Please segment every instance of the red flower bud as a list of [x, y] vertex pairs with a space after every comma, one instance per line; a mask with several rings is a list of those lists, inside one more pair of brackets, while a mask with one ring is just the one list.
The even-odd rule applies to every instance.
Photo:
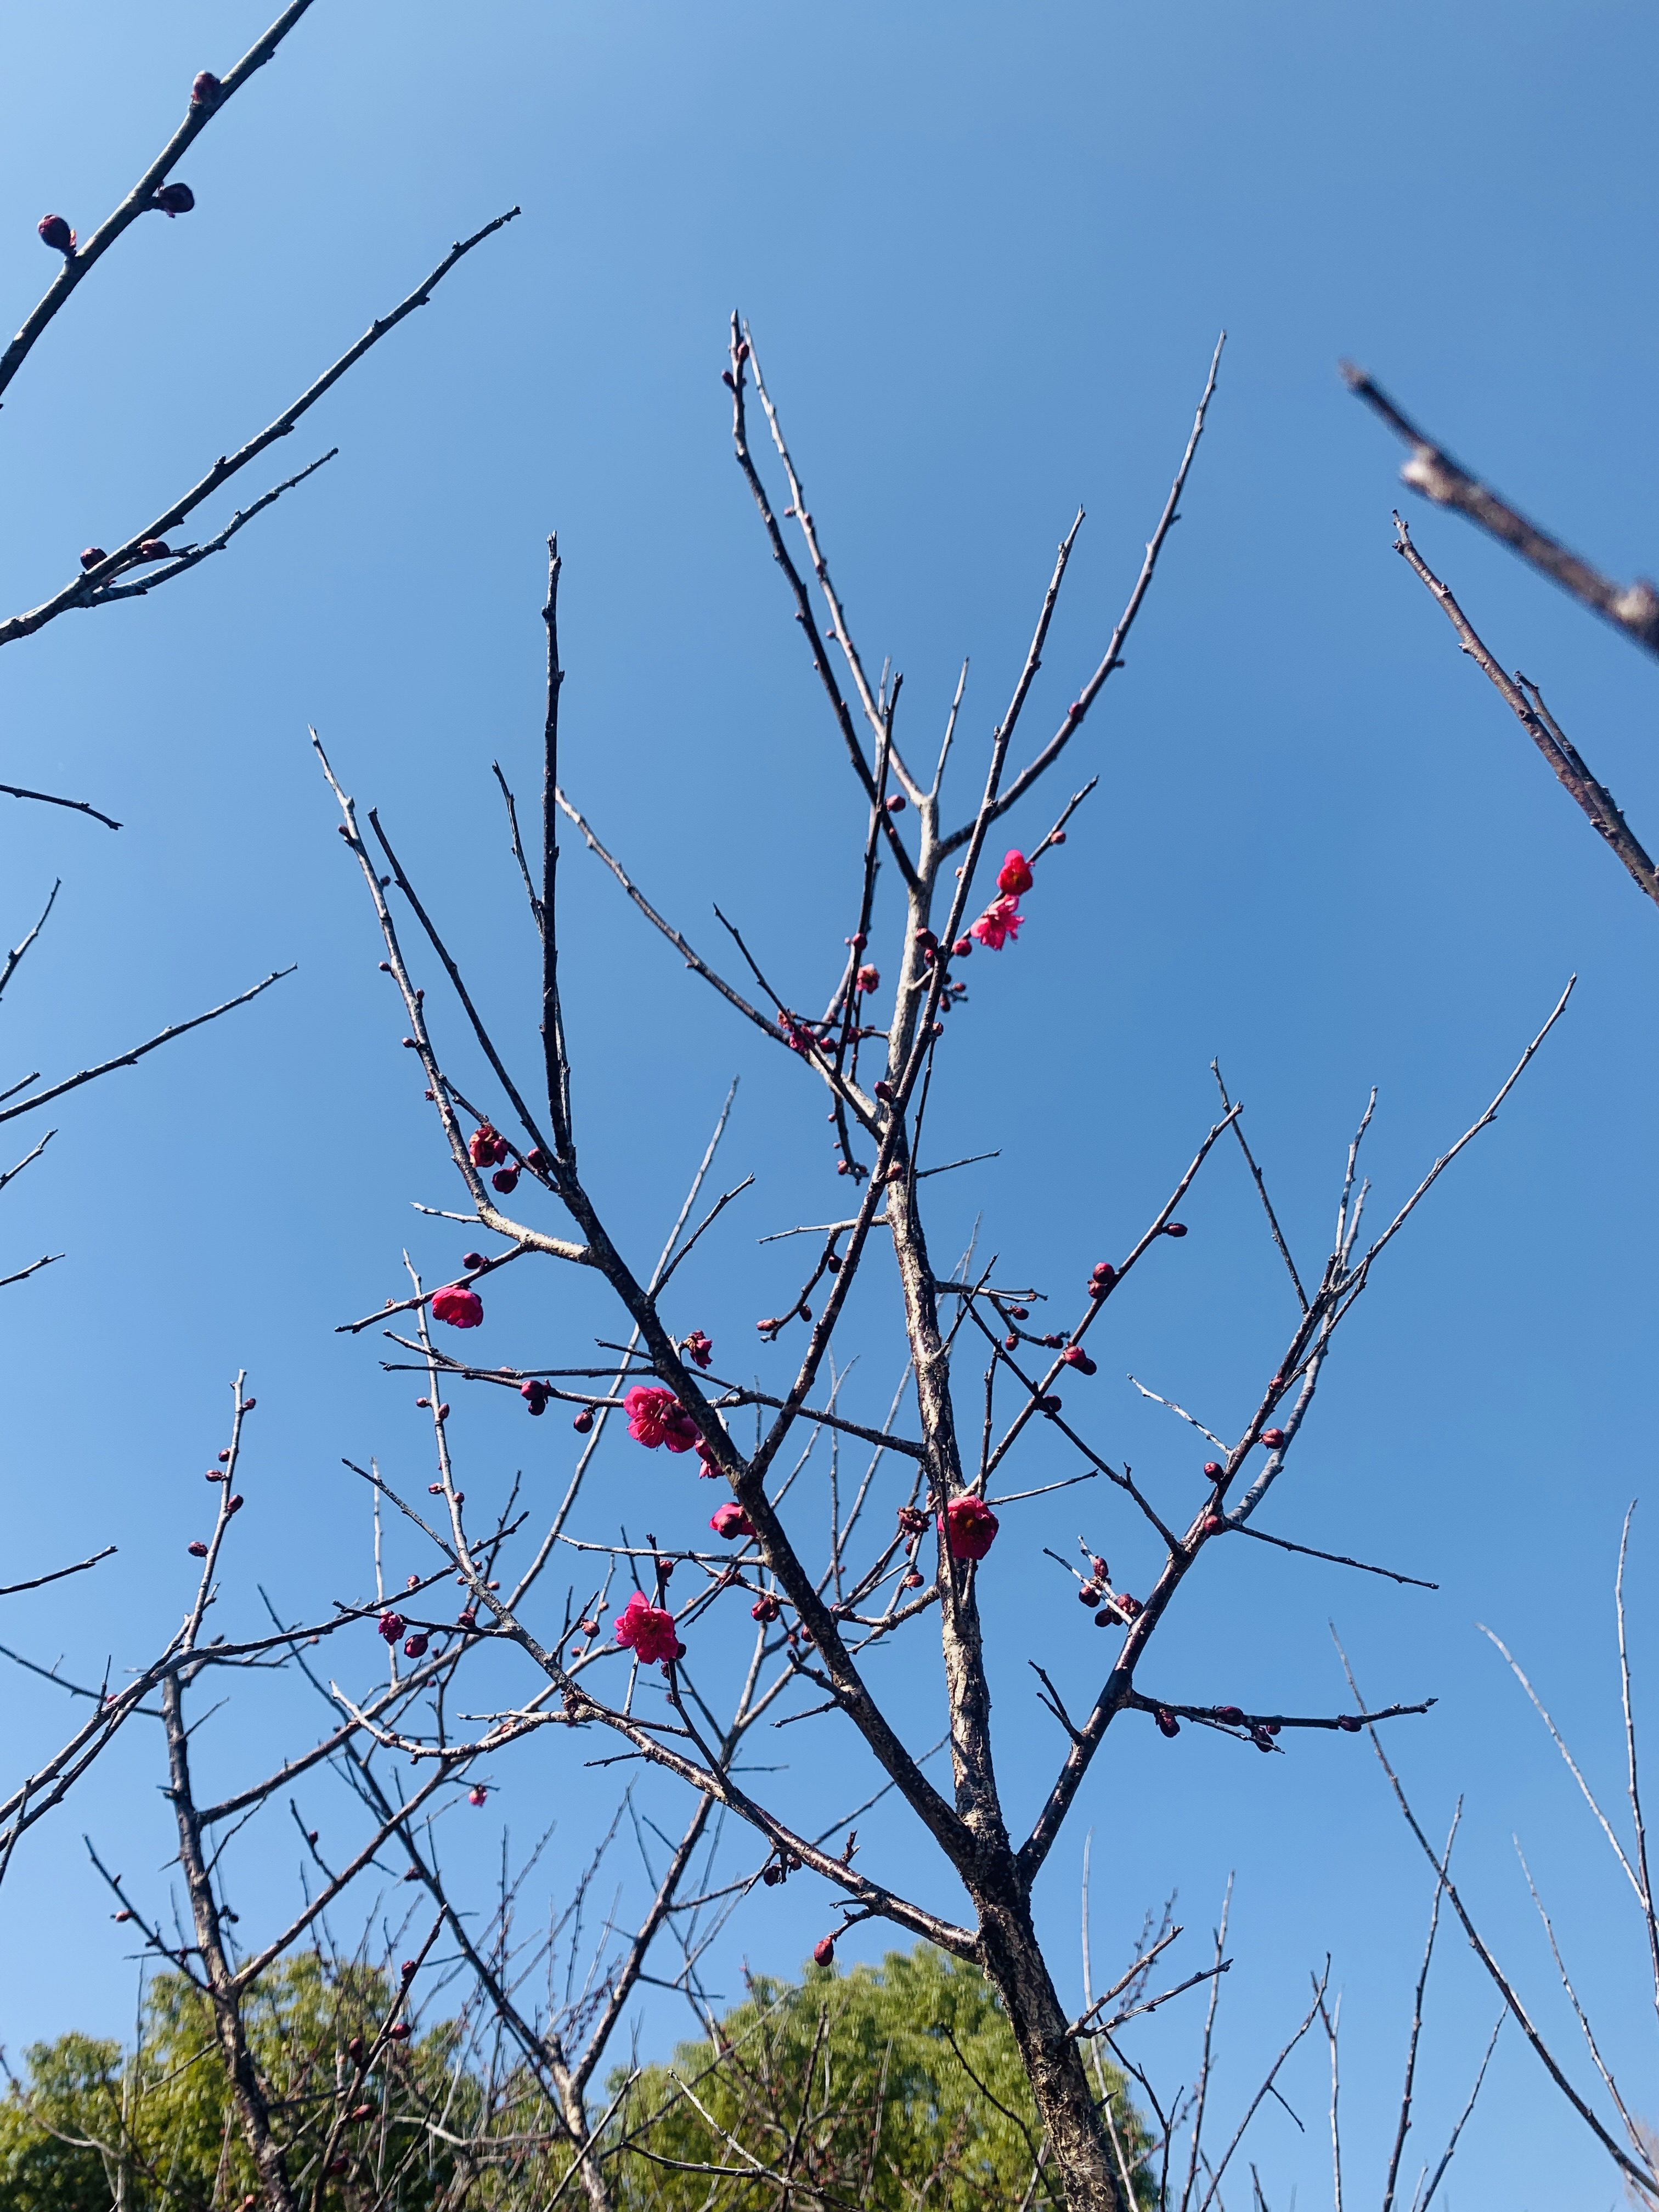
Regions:
[[428, 1485], [428, 1494], [436, 1495], [441, 1494], [443, 1487], [442, 1482], [434, 1482]]
[[244, 1498], [239, 1494], [231, 1496], [227, 1504], [227, 1513], [234, 1514], [241, 1509], [245, 1502]]
[[859, 967], [855, 978], [855, 990], [860, 994], [873, 994], [879, 987], [880, 978], [878, 970], [874, 965], [866, 963]]
[[420, 1576], [411, 1573], [406, 1579], [406, 1589], [412, 1591], [417, 1589], [420, 1585]]
[[480, 1325], [483, 1317], [483, 1302], [474, 1290], [458, 1285], [451, 1285], [438, 1291], [431, 1300], [431, 1311], [435, 1319], [459, 1328], [471, 1328]]
[[1011, 1352], [1018, 1348], [1020, 1340], [1017, 1333], [1010, 1333], [1004, 1339], [1005, 1348]]
[[462, 1255], [463, 1270], [472, 1271], [483, 1267], [487, 1263], [485, 1255], [474, 1251], [468, 1251]]
[[1161, 1734], [1170, 1739], [1173, 1739], [1180, 1732], [1180, 1723], [1175, 1715], [1166, 1708], [1159, 1707], [1155, 1715], [1156, 1723]]
[[769, 1887], [776, 1886], [785, 1880], [785, 1869], [775, 1862], [769, 1863], [763, 1871], [762, 1879], [764, 1884]]
[[124, 1908], [117, 1912], [113, 1917], [118, 1923], [125, 1923], [131, 1920], [134, 1916], [131, 1910]]
[[509, 1164], [495, 1170], [490, 1178], [493, 1188], [498, 1192], [506, 1194], [514, 1190], [520, 1177], [517, 1167]]
[[1221, 1476], [1224, 1471], [1222, 1464], [1210, 1460], [1205, 1463], [1203, 1470], [1206, 1477], [1212, 1480]]
[[1017, 1305], [1007, 1309], [1009, 1316], [1016, 1322], [1022, 1322], [1029, 1318], [1029, 1310], [1024, 1306]]
[[141, 558], [147, 562], [151, 562], [172, 558], [171, 550], [163, 539], [146, 539], [142, 541], [138, 549]]
[[478, 1785], [469, 1790], [469, 1802], [475, 1807], [481, 1807], [486, 1802], [487, 1792], [483, 1786]]
[[955, 957], [961, 958], [970, 957], [973, 948], [973, 941], [970, 936], [963, 936], [954, 942], [952, 951]]
[[403, 1636], [406, 1625], [403, 1618], [393, 1610], [389, 1609], [381, 1614], [377, 1622], [378, 1633], [390, 1644]]
[[1242, 1710], [1234, 1705], [1218, 1705], [1212, 1709], [1214, 1719], [1229, 1726], [1238, 1726], [1243, 1724], [1246, 1717]]
[[983, 1499], [971, 1493], [953, 1498], [939, 1519], [939, 1530], [954, 1558], [976, 1561], [983, 1559], [994, 1541], [1000, 1528], [998, 1518]]
[[1082, 702], [1074, 702], [1067, 708], [1067, 720], [1075, 720], [1082, 717], [1085, 710]]
[[835, 1938], [831, 1936], [826, 1936], [819, 1940], [813, 1948], [813, 1960], [821, 1967], [828, 1967], [833, 1963], [835, 1954]]
[[727, 1540], [755, 1535], [755, 1528], [740, 1505], [734, 1501], [728, 1501], [719, 1507], [710, 1519], [709, 1525], [716, 1534]]
[[1088, 1356], [1080, 1346], [1073, 1344], [1066, 1347], [1061, 1355], [1063, 1362], [1085, 1376], [1091, 1376], [1097, 1371], [1097, 1363]]
[[1337, 1717], [1337, 1726], [1341, 1731], [1348, 1733], [1359, 1733], [1364, 1724], [1361, 1719], [1352, 1715], [1343, 1714]]
[[890, 795], [885, 801], [886, 809], [891, 815], [904, 811], [907, 804], [906, 797], [901, 793]]
[[[359, 2034], [351, 2037], [346, 2045], [348, 2056], [355, 2062], [361, 2063], [365, 2055], [366, 2047], [363, 2037]], [[314, 1836], [310, 1839], [315, 1841]]]
[[192, 82], [191, 92], [191, 104], [197, 106], [208, 106], [216, 103], [222, 92], [221, 80], [211, 71], [204, 70], [198, 73]]
[[1039, 1403], [1041, 1409], [1046, 1413], [1052, 1414], [1058, 1413], [1061, 1408], [1062, 1401], [1057, 1395], [1048, 1395], [1040, 1399]]
[[781, 1607], [776, 1596], [763, 1595], [750, 1609], [752, 1619], [765, 1623], [775, 1622], [780, 1617]]
[[924, 1578], [919, 1571], [912, 1568], [901, 1577], [900, 1588], [913, 1589], [921, 1587]]
[[217, 1455], [218, 1459], [222, 1465], [228, 1462], [230, 1457], [230, 1451], [228, 1447], [221, 1449]]
[[1186, 1225], [1177, 1221], [1170, 1221], [1164, 1225], [1162, 1233], [1169, 1237], [1179, 1239], [1184, 1237], [1188, 1232]]
[[1115, 1281], [1117, 1272], [1114, 1263], [1103, 1261], [1096, 1264], [1091, 1270], [1091, 1275], [1094, 1279], [1109, 1284]]
[[37, 228], [41, 240], [49, 248], [67, 256], [74, 252], [77, 235], [64, 218], [55, 213], [41, 217]]
[[1085, 1581], [1079, 1587], [1078, 1593], [1079, 1600], [1087, 1606], [1098, 1606], [1102, 1594], [1099, 1586], [1092, 1581]]
[[544, 1413], [551, 1394], [548, 1384], [538, 1379], [531, 1379], [520, 1386], [520, 1395], [524, 1399], [532, 1415], [538, 1417]]
[[1286, 1442], [1285, 1431], [1277, 1427], [1268, 1427], [1261, 1431], [1261, 1442], [1271, 1450], [1276, 1450]]
[[403, 2021], [398, 2021], [387, 2029], [388, 2039], [398, 2041], [406, 2040], [410, 2036], [411, 2031], [408, 2024]]
[[1227, 1523], [1222, 1516], [1214, 1513], [1206, 1514], [1201, 1525], [1203, 1533], [1211, 1535], [1224, 1532]]
[[575, 1431], [584, 1435], [591, 1431], [594, 1425], [594, 1413], [592, 1407], [583, 1407], [574, 1417], [572, 1425]]
[[346, 2115], [349, 2122], [358, 2123], [372, 2118], [374, 2115], [375, 2107], [371, 2104], [364, 2103], [355, 2107]]
[[1261, 1751], [1270, 1753], [1273, 1747], [1272, 1731], [1264, 1724], [1257, 1723], [1251, 1729], [1251, 1740]]
[[153, 203], [154, 206], [172, 218], [190, 212], [195, 205], [194, 193], [188, 185], [181, 182], [172, 182], [157, 188]]
[[81, 565], [84, 570], [91, 570], [108, 557], [104, 549], [96, 545], [91, 545], [83, 550], [79, 557]]
[[1059, 1333], [1050, 1333], [1044, 1335], [1042, 1340], [1045, 1346], [1051, 1349], [1060, 1349], [1066, 1342], [1064, 1335]]
[[251, 1396], [243, 1401], [240, 1409], [241, 1413], [246, 1413], [255, 1409], [257, 1403], [257, 1400]]
[[1064, 829], [1057, 829], [1052, 832], [1046, 842], [1049, 844], [1057, 846], [1064, 844], [1066, 841], [1067, 834]]
[[427, 1632], [417, 1632], [406, 1638], [403, 1647], [404, 1656], [412, 1659], [418, 1659], [424, 1656], [428, 1647], [429, 1638]]
[[197, 1539], [189, 1543], [186, 1549], [191, 1555], [199, 1559], [207, 1557], [208, 1548], [207, 1543]]

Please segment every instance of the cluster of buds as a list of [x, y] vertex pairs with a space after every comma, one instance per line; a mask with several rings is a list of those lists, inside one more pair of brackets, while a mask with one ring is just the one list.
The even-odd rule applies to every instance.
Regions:
[[750, 1608], [751, 1618], [761, 1623], [769, 1625], [778, 1620], [781, 1609], [779, 1599], [772, 1594], [763, 1593]]
[[1117, 1279], [1118, 1271], [1113, 1263], [1103, 1261], [1095, 1264], [1086, 1287], [1088, 1296], [1092, 1299], [1101, 1299], [1108, 1295]]
[[538, 1378], [530, 1378], [520, 1385], [520, 1394], [526, 1401], [530, 1414], [538, 1417], [543, 1414], [552, 1395], [551, 1388], [547, 1382]]
[[378, 1632], [388, 1644], [394, 1644], [404, 1636], [407, 1624], [395, 1610], [388, 1609], [380, 1616], [376, 1625]]
[[811, 1030], [787, 1010], [781, 1010], [777, 1017], [778, 1024], [791, 1050], [803, 1055], [810, 1055], [817, 1042]]
[[781, 1849], [763, 1870], [761, 1879], [767, 1887], [775, 1887], [785, 1882], [789, 1873], [800, 1870], [803, 1862], [799, 1855]]
[[468, 1142], [469, 1156], [475, 1168], [492, 1168], [491, 1184], [498, 1191], [507, 1195], [515, 1189], [520, 1170], [510, 1161], [510, 1146], [487, 1120], [475, 1130]]
[[939, 948], [939, 939], [931, 929], [921, 927], [915, 932], [915, 944], [923, 966], [931, 967], [936, 963]]
[[1106, 1601], [1094, 1617], [1096, 1626], [1104, 1628], [1128, 1626], [1145, 1609], [1141, 1601], [1127, 1593], [1115, 1593], [1108, 1589], [1102, 1592]]
[[864, 963], [858, 968], [854, 980], [854, 991], [862, 995], [872, 994], [878, 989], [880, 982], [879, 970], [874, 964]]

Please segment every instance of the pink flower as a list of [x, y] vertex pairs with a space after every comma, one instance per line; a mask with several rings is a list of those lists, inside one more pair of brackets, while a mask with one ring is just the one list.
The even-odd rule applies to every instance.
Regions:
[[1015, 899], [1032, 888], [1033, 878], [1031, 868], [1025, 856], [1017, 849], [1010, 849], [1006, 854], [997, 879], [1000, 891]]
[[474, 1290], [458, 1285], [451, 1285], [438, 1291], [431, 1300], [431, 1310], [434, 1318], [459, 1328], [469, 1328], [479, 1326], [483, 1319], [483, 1302]]
[[487, 1793], [484, 1786], [479, 1785], [471, 1790], [468, 1794], [469, 1802], [476, 1808], [482, 1808], [486, 1802]]
[[712, 1357], [713, 1341], [702, 1329], [696, 1329], [684, 1340], [682, 1349], [700, 1368], [708, 1369]]
[[671, 1452], [682, 1453], [695, 1449], [702, 1439], [695, 1424], [670, 1390], [656, 1386], [636, 1386], [628, 1392], [623, 1401], [630, 1436], [651, 1449], [666, 1444]]
[[996, 1516], [981, 1498], [967, 1494], [953, 1498], [940, 1518], [940, 1530], [953, 1557], [975, 1561], [983, 1559], [998, 1534], [1000, 1524]]
[[994, 901], [971, 926], [969, 934], [988, 950], [1000, 951], [1011, 938], [1015, 939], [1025, 918], [1017, 911], [1017, 896], [1006, 895]]
[[633, 1649], [643, 1663], [661, 1662], [665, 1667], [681, 1652], [672, 1613], [653, 1605], [637, 1590], [615, 1623], [614, 1636], [618, 1646]]
[[755, 1535], [755, 1528], [740, 1505], [734, 1501], [729, 1501], [721, 1504], [711, 1517], [709, 1526], [719, 1536], [728, 1540]]
[[855, 988], [860, 994], [873, 994], [879, 987], [880, 979], [878, 969], [872, 964], [866, 963], [858, 969], [855, 980]]

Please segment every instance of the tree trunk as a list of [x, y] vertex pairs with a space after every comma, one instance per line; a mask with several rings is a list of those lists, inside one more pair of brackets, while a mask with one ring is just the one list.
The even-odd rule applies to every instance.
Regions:
[[162, 1703], [169, 1757], [171, 1789], [180, 1840], [180, 1864], [185, 1873], [216, 2031], [228, 2073], [234, 2100], [269, 2212], [297, 2212], [282, 2148], [272, 2133], [268, 2109], [245, 2033], [238, 1988], [223, 1948], [217, 1904], [214, 1897], [191, 1786], [187, 1737], [178, 1672], [170, 1670], [162, 1685]]
[[1003, 1999], [1048, 2145], [1050, 2160], [1061, 2182], [1067, 2212], [1134, 2212], [1132, 2197], [1127, 2196], [1109, 2129], [1091, 2091], [1079, 2042], [1066, 2034], [1067, 2020], [1046, 1966], [1026, 1900], [1005, 1895], [976, 1897], [984, 1967]]

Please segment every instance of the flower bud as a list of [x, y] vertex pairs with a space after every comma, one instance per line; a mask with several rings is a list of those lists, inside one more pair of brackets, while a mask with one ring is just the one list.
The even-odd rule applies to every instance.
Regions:
[[195, 204], [194, 193], [188, 185], [181, 182], [174, 182], [163, 185], [158, 188], [154, 197], [153, 205], [172, 218], [191, 210]]
[[186, 1549], [191, 1556], [199, 1559], [206, 1558], [209, 1547], [206, 1543], [198, 1539], [189, 1543]]
[[1337, 1716], [1337, 1727], [1342, 1731], [1347, 1733], [1359, 1733], [1364, 1724], [1361, 1719], [1347, 1713]]
[[890, 814], [896, 814], [905, 810], [907, 804], [906, 797], [900, 792], [889, 796], [885, 801], [885, 806]]
[[108, 557], [104, 548], [95, 545], [91, 545], [83, 550], [79, 557], [82, 570], [89, 570], [96, 567]]
[[750, 1609], [751, 1618], [763, 1623], [775, 1622], [780, 1617], [781, 1608], [777, 1597], [769, 1595], [763, 1595]]
[[1097, 1371], [1097, 1363], [1084, 1351], [1081, 1346], [1074, 1344], [1066, 1347], [1061, 1355], [1063, 1362], [1085, 1376], [1091, 1376]]
[[821, 1967], [828, 1967], [832, 1965], [835, 1954], [835, 1938], [831, 1936], [825, 1936], [817, 1942], [813, 1949], [813, 1960]]
[[1091, 1581], [1085, 1581], [1079, 1587], [1078, 1593], [1079, 1600], [1087, 1606], [1096, 1606], [1099, 1604], [1102, 1593], [1097, 1584]]
[[531, 1415], [539, 1417], [544, 1413], [551, 1394], [549, 1385], [539, 1379], [533, 1378], [520, 1386], [520, 1394], [526, 1401]]
[[239, 1494], [233, 1496], [228, 1499], [226, 1510], [229, 1514], [234, 1514], [241, 1510], [246, 1499]]
[[348, 2055], [354, 2062], [361, 2063], [365, 2055], [366, 2047], [364, 2038], [360, 2034], [351, 2036], [346, 2046]]
[[402, 1617], [394, 1611], [389, 1609], [380, 1615], [377, 1622], [378, 1633], [390, 1644], [403, 1636], [406, 1625]]
[[964, 936], [953, 942], [952, 951], [956, 957], [965, 958], [970, 956], [973, 949], [973, 942], [971, 937]]
[[1261, 1431], [1261, 1442], [1271, 1450], [1276, 1450], [1286, 1442], [1286, 1433], [1282, 1428], [1270, 1427]]
[[221, 81], [213, 72], [205, 70], [198, 73], [192, 82], [191, 92], [191, 104], [194, 106], [210, 106], [217, 103], [222, 90]]
[[1091, 1270], [1091, 1276], [1094, 1279], [1107, 1284], [1115, 1282], [1118, 1272], [1113, 1263], [1103, 1261], [1096, 1264]]
[[519, 1170], [515, 1166], [507, 1165], [498, 1169], [493, 1173], [490, 1179], [493, 1187], [496, 1191], [504, 1194], [511, 1194], [515, 1188], [520, 1177]]
[[1166, 1708], [1159, 1707], [1155, 1715], [1156, 1723], [1161, 1734], [1169, 1739], [1173, 1739], [1180, 1732], [1180, 1723], [1176, 1715]]
[[873, 964], [866, 963], [858, 969], [855, 978], [855, 989], [861, 994], [873, 994], [879, 987], [880, 978], [878, 970]]
[[1011, 1352], [1017, 1350], [1020, 1340], [1019, 1337], [1017, 1333], [1010, 1333], [1004, 1339], [1005, 1348]]
[[1265, 1753], [1271, 1753], [1273, 1748], [1272, 1731], [1264, 1724], [1257, 1723], [1251, 1729], [1250, 1739], [1259, 1749]]
[[394, 2041], [403, 2041], [408, 2039], [412, 2033], [407, 2022], [400, 2021], [391, 2027], [387, 2031], [388, 2039]]
[[1201, 1524], [1202, 1531], [1206, 1535], [1212, 1535], [1224, 1532], [1227, 1523], [1223, 1516], [1215, 1513], [1206, 1514]]
[[1048, 1395], [1041, 1398], [1039, 1401], [1041, 1410], [1048, 1414], [1055, 1414], [1060, 1411], [1062, 1402], [1059, 1395]]
[[1212, 1480], [1218, 1479], [1224, 1474], [1224, 1470], [1221, 1463], [1212, 1461], [1205, 1462], [1203, 1470], [1205, 1476]]
[[473, 1271], [483, 1267], [487, 1264], [485, 1255], [474, 1251], [468, 1251], [462, 1255], [462, 1264], [464, 1270]]
[[591, 1431], [594, 1425], [594, 1413], [592, 1407], [582, 1407], [573, 1419], [573, 1429], [578, 1433], [586, 1435]]
[[1218, 1705], [1212, 1709], [1214, 1718], [1218, 1722], [1230, 1726], [1239, 1726], [1244, 1724], [1245, 1716], [1242, 1710], [1233, 1705]]
[[468, 1792], [469, 1802], [476, 1808], [483, 1806], [486, 1802], [487, 1791], [483, 1786], [477, 1785]]
[[769, 1863], [763, 1872], [762, 1878], [763, 1883], [769, 1887], [776, 1886], [785, 1880], [785, 1871], [781, 1866], [774, 1862]]
[[427, 1633], [419, 1632], [406, 1638], [403, 1647], [404, 1656], [416, 1660], [424, 1656], [428, 1647], [429, 1638]]
[[915, 1589], [922, 1586], [924, 1577], [914, 1568], [910, 1568], [901, 1578], [900, 1588]]
[[1184, 1237], [1188, 1232], [1186, 1225], [1177, 1221], [1171, 1221], [1164, 1224], [1161, 1233], [1177, 1239]]
[[73, 252], [76, 244], [76, 234], [62, 216], [55, 214], [49, 214], [41, 218], [37, 227], [39, 235], [46, 246], [66, 256]]

